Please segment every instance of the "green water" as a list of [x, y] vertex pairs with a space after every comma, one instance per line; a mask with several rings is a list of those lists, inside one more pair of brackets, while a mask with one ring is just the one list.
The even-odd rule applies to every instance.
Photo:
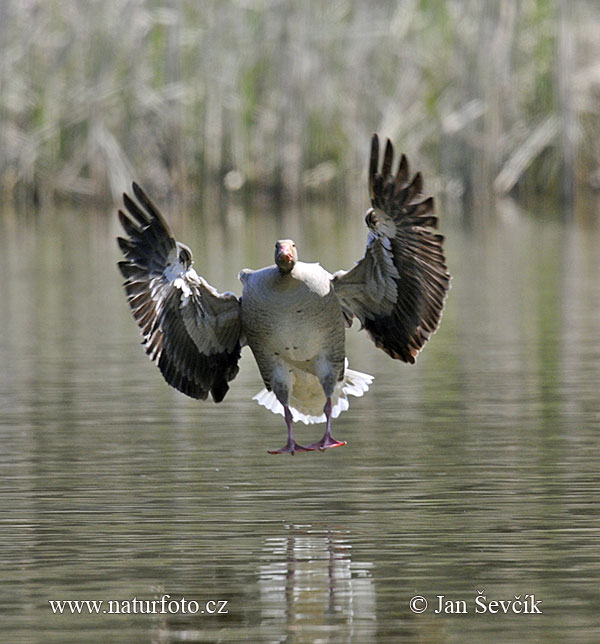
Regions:
[[[327, 452], [270, 457], [265, 450], [284, 444], [285, 423], [250, 400], [262, 386], [250, 352], [245, 348], [239, 376], [222, 405], [194, 402], [169, 389], [144, 354], [120, 288], [115, 220], [93, 214], [60, 212], [34, 219], [7, 215], [0, 223], [0, 438], [0, 550], [1, 642], [34, 642], [322, 642], [551, 643], [599, 641], [600, 525], [599, 521], [600, 233], [527, 220], [500, 223], [480, 234], [445, 225], [449, 264], [454, 280], [442, 325], [413, 368], [390, 360], [354, 329], [347, 334], [350, 366], [376, 376], [370, 392], [334, 422], [334, 434], [349, 446]], [[174, 219], [174, 230], [196, 251], [196, 267], [219, 288], [238, 290], [236, 271], [272, 262], [272, 241], [284, 234], [295, 237], [304, 260], [321, 260], [327, 269], [348, 268], [360, 255], [364, 237], [361, 219], [342, 229], [334, 218], [310, 211], [301, 222], [291, 215], [277, 223], [259, 216], [230, 222], [229, 228], [196, 226], [192, 220]], [[542, 614], [476, 612], [478, 591], [490, 602], [534, 595]], [[103, 600], [99, 614], [53, 614], [49, 600]], [[133, 613], [133, 599], [155, 601], [156, 613]], [[323, 427], [298, 427], [299, 441], [317, 440]], [[425, 613], [412, 613], [408, 601], [419, 594], [430, 602]], [[455, 613], [435, 613], [441, 594]], [[177, 612], [184, 597], [196, 614]], [[162, 603], [173, 600], [172, 612], [160, 613]]]

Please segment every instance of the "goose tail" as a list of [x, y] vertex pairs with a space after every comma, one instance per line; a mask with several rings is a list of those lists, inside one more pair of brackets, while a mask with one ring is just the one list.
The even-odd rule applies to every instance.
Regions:
[[[316, 377], [312, 376], [314, 380], [313, 387], [294, 387], [290, 402], [290, 409], [294, 422], [302, 422], [306, 424], [324, 423], [326, 419], [323, 410], [325, 399], [321, 388]], [[332, 398], [332, 418], [337, 418], [341, 413], [349, 408], [348, 395], [360, 397], [368, 391], [370, 385], [373, 381], [373, 376], [347, 368], [347, 361], [343, 380], [337, 385]], [[283, 405], [278, 401], [274, 392], [263, 389], [253, 397], [258, 403], [276, 414], [284, 415]]]

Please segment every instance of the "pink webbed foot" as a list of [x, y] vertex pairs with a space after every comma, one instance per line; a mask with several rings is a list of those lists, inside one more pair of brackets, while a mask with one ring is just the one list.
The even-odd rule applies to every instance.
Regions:
[[303, 446], [295, 442], [295, 440], [288, 440], [285, 446], [279, 449], [273, 450], [267, 450], [269, 454], [276, 454], [289, 453], [293, 455], [297, 452], [304, 452], [313, 451], [318, 448], [307, 446]]
[[288, 439], [285, 446], [276, 450], [268, 450], [268, 454], [276, 454], [289, 453], [293, 455], [297, 452], [301, 452], [314, 451], [315, 448], [302, 446], [295, 441], [293, 434], [293, 421], [292, 414], [286, 405], [284, 408], [285, 413], [285, 417], [288, 433]]
[[307, 450], [317, 450], [324, 451], [329, 448], [339, 447], [347, 445], [347, 441], [339, 441], [334, 438], [330, 435], [326, 435], [319, 441], [311, 444], [307, 446]]
[[326, 417], [326, 430], [322, 439], [315, 443], [310, 444], [306, 449], [323, 451], [326, 449], [347, 445], [347, 441], [337, 441], [331, 434], [331, 424], [332, 402], [330, 397], [328, 397], [324, 408], [324, 412]]

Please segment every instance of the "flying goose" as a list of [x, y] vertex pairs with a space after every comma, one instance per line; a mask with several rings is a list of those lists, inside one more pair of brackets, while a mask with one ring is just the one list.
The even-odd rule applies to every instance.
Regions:
[[[388, 138], [379, 171], [379, 139], [373, 134], [370, 157], [369, 186], [371, 205], [364, 217], [369, 231], [365, 254], [351, 270], [330, 274], [317, 263], [301, 263], [295, 243], [287, 238], [275, 243], [275, 264], [258, 270], [243, 269], [239, 275], [243, 288], [241, 299], [231, 292], [220, 293], [194, 270], [191, 249], [174, 238], [165, 219], [139, 186], [133, 182], [134, 199], [124, 193], [125, 211], [119, 209], [119, 218], [127, 236], [117, 238], [125, 259], [119, 262], [129, 305], [142, 333], [146, 354], [157, 364], [167, 383], [190, 397], [205, 400], [209, 393], [215, 402], [222, 402], [237, 372], [241, 349], [246, 343], [251, 349], [266, 387], [253, 398], [272, 412], [284, 415], [288, 434], [287, 444], [269, 454], [304, 452], [346, 445], [331, 435], [331, 420], [348, 408], [348, 395], [363, 396], [374, 378], [348, 368], [345, 352], [345, 330], [356, 317], [376, 345], [391, 357], [411, 364], [439, 324], [450, 281], [443, 250], [443, 237], [432, 230], [438, 227], [432, 198], [423, 198], [420, 172], [411, 178], [404, 154], [393, 174], [393, 147]], [[327, 423], [322, 439], [305, 447], [295, 442], [292, 422]]]

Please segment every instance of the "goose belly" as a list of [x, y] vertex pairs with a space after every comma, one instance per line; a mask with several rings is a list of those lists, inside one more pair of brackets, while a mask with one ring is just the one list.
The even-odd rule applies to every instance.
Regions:
[[279, 293], [277, 297], [258, 297], [245, 295], [242, 299], [242, 322], [248, 342], [259, 363], [264, 359], [287, 362], [303, 370], [314, 372], [314, 361], [320, 355], [326, 355], [335, 366], [342, 365], [345, 355], [345, 328], [339, 303], [333, 294], [319, 297], [307, 289], [303, 292], [289, 293]]
[[280, 306], [278, 311], [256, 307], [251, 316], [243, 316], [252, 318], [252, 327], [246, 325], [246, 333], [250, 347], [259, 349], [261, 353], [266, 350], [292, 363], [310, 361], [323, 353], [340, 353], [339, 360], [344, 359], [344, 328], [342, 314], [334, 308], [328, 312], [326, 306], [312, 311], [296, 303], [293, 307]]
[[294, 312], [285, 315], [271, 328], [270, 340], [269, 344], [273, 350], [279, 352], [282, 358], [292, 361], [306, 361], [314, 358], [326, 349], [331, 342], [331, 329], [322, 325], [318, 315], [311, 315], [304, 312]]

